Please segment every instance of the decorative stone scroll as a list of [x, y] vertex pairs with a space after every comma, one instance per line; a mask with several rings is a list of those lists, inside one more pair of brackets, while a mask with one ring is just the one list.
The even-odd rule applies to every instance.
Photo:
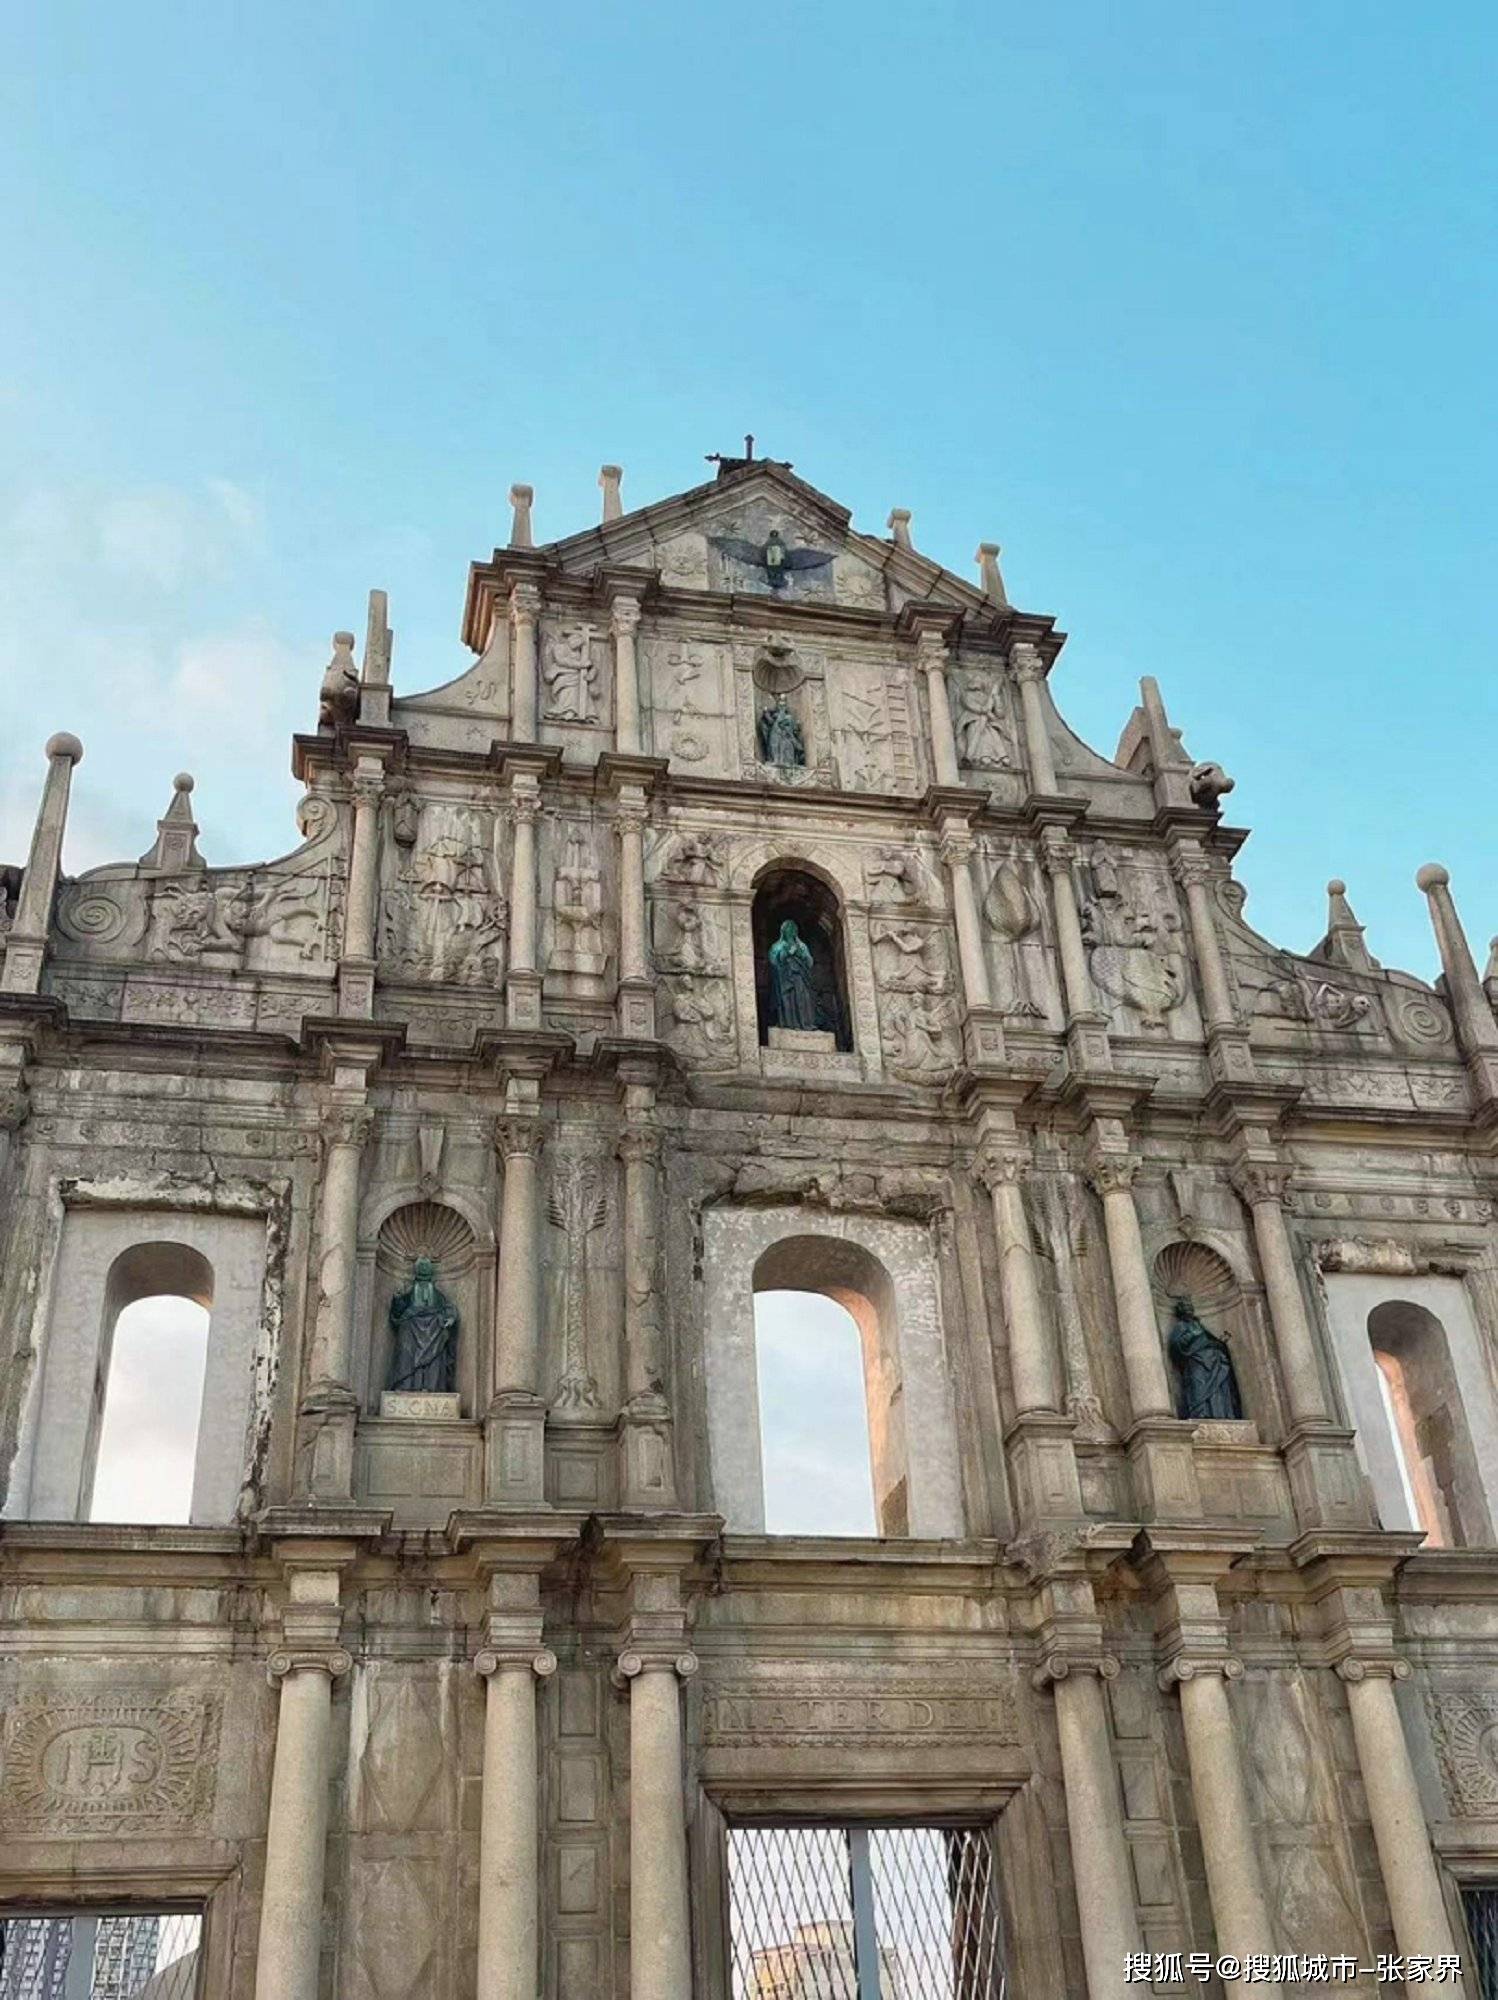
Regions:
[[43, 1697], [22, 1699], [6, 1717], [4, 1771], [0, 1784], [0, 1831], [29, 1837], [186, 1831], [204, 1823], [213, 1802], [221, 1712], [220, 1697], [210, 1694], [177, 1693], [164, 1696], [132, 1695], [66, 1702]]
[[705, 1680], [701, 1695], [702, 1740], [705, 1747], [736, 1748], [782, 1745], [829, 1748], [882, 1745], [910, 1747], [958, 1743], [1010, 1744], [1019, 1740], [1012, 1688], [996, 1675], [983, 1681], [945, 1681], [924, 1677], [899, 1680], [881, 1671], [860, 1678], [732, 1681]]

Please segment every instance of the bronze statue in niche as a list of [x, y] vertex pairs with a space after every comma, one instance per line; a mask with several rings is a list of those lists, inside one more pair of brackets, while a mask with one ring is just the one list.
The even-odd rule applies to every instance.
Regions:
[[451, 1393], [456, 1385], [456, 1357], [460, 1318], [457, 1307], [436, 1287], [434, 1260], [421, 1255], [414, 1260], [411, 1287], [392, 1298], [388, 1320], [395, 1342], [387, 1388], [396, 1392]]
[[1174, 1313], [1168, 1337], [1168, 1350], [1178, 1377], [1178, 1416], [1188, 1420], [1242, 1420], [1244, 1411], [1228, 1344], [1208, 1329], [1196, 1315], [1190, 1298], [1179, 1297], [1174, 1302]]

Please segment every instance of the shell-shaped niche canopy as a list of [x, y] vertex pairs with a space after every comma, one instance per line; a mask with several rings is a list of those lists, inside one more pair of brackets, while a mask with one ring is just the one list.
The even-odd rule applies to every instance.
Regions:
[[1163, 1247], [1154, 1260], [1152, 1276], [1156, 1300], [1167, 1313], [1177, 1298], [1188, 1298], [1199, 1318], [1208, 1321], [1227, 1312], [1239, 1301], [1239, 1285], [1225, 1259], [1201, 1243], [1179, 1241]]
[[382, 1262], [406, 1268], [418, 1257], [429, 1257], [436, 1267], [439, 1279], [444, 1275], [450, 1276], [467, 1267], [473, 1254], [474, 1240], [469, 1224], [455, 1210], [438, 1203], [424, 1201], [405, 1205], [390, 1214], [379, 1231], [379, 1249]]

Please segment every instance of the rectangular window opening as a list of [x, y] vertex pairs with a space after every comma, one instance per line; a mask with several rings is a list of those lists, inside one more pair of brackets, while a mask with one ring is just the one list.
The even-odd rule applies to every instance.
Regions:
[[0, 2000], [200, 2000], [202, 1917], [199, 1912], [138, 1909], [24, 1912], [0, 1918]]
[[1477, 2000], [1498, 2000], [1498, 1884], [1484, 1884], [1462, 1888], [1462, 1904], [1471, 1948], [1470, 1968], [1475, 1980]]
[[991, 1825], [739, 1825], [726, 1830], [732, 2000], [1006, 2000], [998, 1882]]

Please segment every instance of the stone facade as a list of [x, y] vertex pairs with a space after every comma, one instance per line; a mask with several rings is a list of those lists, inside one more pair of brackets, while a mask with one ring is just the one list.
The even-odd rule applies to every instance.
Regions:
[[[1435, 989], [1374, 961], [1339, 883], [1315, 950], [1284, 952], [1247, 925], [1221, 767], [1191, 760], [1149, 679], [1112, 762], [1068, 731], [1046, 686], [1063, 635], [1009, 603], [989, 543], [972, 587], [917, 553], [902, 510], [878, 540], [783, 465], [748, 458], [667, 502], [625, 513], [609, 467], [600, 526], [537, 549], [520, 487], [512, 542], [469, 572], [466, 673], [427, 694], [397, 694], [383, 596], [375, 593], [361, 665], [338, 634], [314, 732], [295, 739], [302, 845], [261, 867], [205, 866], [183, 776], [142, 860], [60, 878], [61, 839], [79, 742], [54, 736], [29, 860], [0, 878], [0, 1474], [0, 1900], [16, 1908], [195, 1902], [206, 1910], [199, 1975], [212, 2000], [728, 2000], [727, 1830], [753, 1820], [991, 1824], [1012, 1994], [1121, 1996], [1128, 1953], [1465, 1955], [1461, 1886], [1498, 1877], [1498, 1281], [1493, 1214], [1498, 1025], [1440, 868], [1422, 869], [1444, 973]], [[752, 1294], [787, 1283], [851, 1301], [864, 1343], [879, 1539], [764, 1534]], [[88, 1506], [115, 1314], [163, 1289], [210, 1303], [207, 1381], [190, 1526], [91, 1525]], [[390, 1302], [424, 1253], [462, 1316], [453, 1394], [388, 1397]], [[762, 928], [791, 907], [818, 931], [822, 1026], [769, 1031]], [[1229, 1345], [1242, 1417], [1186, 1418], [1165, 1337], [1179, 1296]], [[804, 754], [767, 760], [759, 717], [783, 697]]]

